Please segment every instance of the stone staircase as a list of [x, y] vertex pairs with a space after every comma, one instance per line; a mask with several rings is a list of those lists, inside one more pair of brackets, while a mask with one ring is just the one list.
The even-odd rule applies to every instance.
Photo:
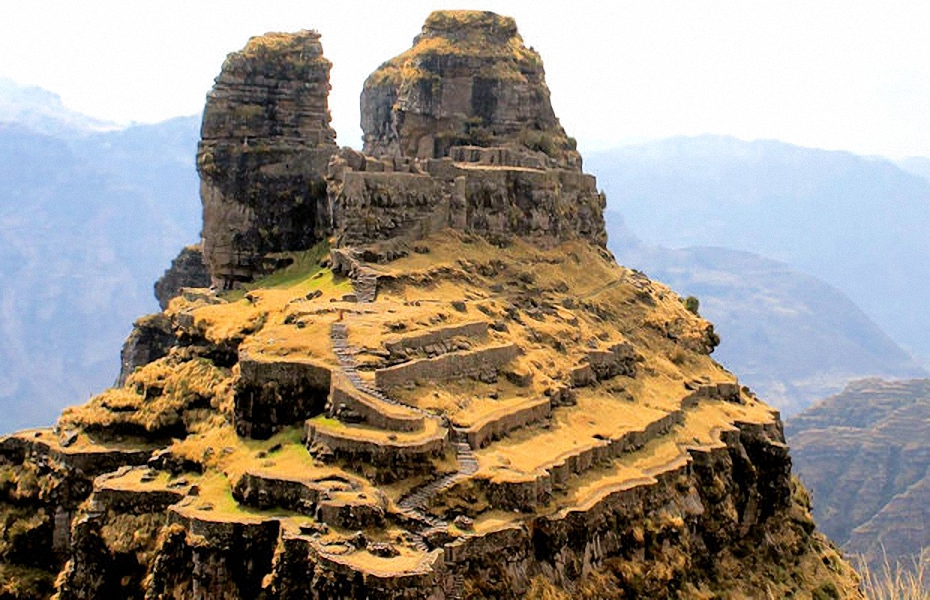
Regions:
[[[424, 530], [411, 536], [411, 542], [414, 548], [422, 552], [429, 552], [430, 548], [426, 540], [431, 533], [447, 530], [449, 522], [427, 513], [428, 501], [436, 495], [451, 487], [459, 481], [475, 473], [478, 468], [478, 461], [473, 449], [468, 442], [466, 429], [456, 427], [444, 419], [450, 433], [450, 438], [456, 455], [457, 471], [434, 479], [416, 488], [399, 500], [398, 506], [406, 515], [426, 526]], [[333, 350], [348, 381], [358, 390], [386, 403], [411, 409], [431, 419], [436, 416], [417, 407], [402, 403], [390, 397], [378, 388], [364, 381], [359, 374], [355, 357], [358, 350], [349, 345], [347, 324], [343, 322], [335, 322], [331, 328], [331, 341]], [[464, 597], [463, 588], [464, 577], [457, 573], [453, 575], [453, 589], [450, 594], [449, 599], [460, 599]], [[363, 301], [361, 291], [356, 287], [359, 301]], [[375, 294], [377, 282], [375, 277], [374, 286]]]
[[343, 322], [332, 323], [331, 332], [331, 341], [333, 350], [348, 381], [358, 390], [388, 404], [410, 409], [426, 417], [435, 418], [432, 414], [417, 407], [402, 403], [390, 397], [374, 386], [364, 381], [358, 373], [356, 358], [357, 349], [349, 346], [347, 325]]

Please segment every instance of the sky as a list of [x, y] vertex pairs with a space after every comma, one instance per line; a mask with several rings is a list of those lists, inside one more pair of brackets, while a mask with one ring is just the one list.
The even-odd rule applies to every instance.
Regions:
[[313, 0], [164, 0], [4, 1], [0, 5], [0, 76], [57, 92], [67, 107], [100, 119], [121, 122], [149, 122], [198, 113], [226, 54], [242, 48], [249, 37], [271, 31], [320, 30], [326, 56], [334, 63], [330, 106], [340, 145], [360, 146], [358, 98], [364, 78], [382, 62], [408, 48], [430, 11], [441, 8], [487, 9], [515, 17], [524, 41], [542, 54], [555, 110], [569, 134], [578, 138], [582, 152], [675, 135], [721, 134], [746, 139], [776, 139], [800, 145], [891, 157], [930, 156], [930, 1], [901, 1], [753, 0], [529, 1], [476, 2]]

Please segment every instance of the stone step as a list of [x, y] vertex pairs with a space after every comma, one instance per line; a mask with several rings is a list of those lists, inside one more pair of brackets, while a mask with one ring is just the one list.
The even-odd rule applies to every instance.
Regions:
[[464, 576], [458, 572], [453, 575], [453, 589], [450, 594], [449, 597], [450, 600], [464, 600]]

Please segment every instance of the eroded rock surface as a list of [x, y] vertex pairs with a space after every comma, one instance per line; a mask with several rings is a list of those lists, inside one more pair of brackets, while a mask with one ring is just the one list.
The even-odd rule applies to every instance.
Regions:
[[330, 156], [336, 151], [335, 132], [331, 129], [328, 102], [330, 62], [324, 58], [319, 34], [310, 30], [292, 34], [270, 34], [252, 38], [243, 50], [229, 54], [206, 102], [197, 159], [204, 213], [203, 254], [211, 274], [222, 287], [249, 280], [264, 270], [263, 259], [266, 253], [306, 249], [325, 237], [330, 221], [323, 178]]
[[154, 286], [155, 295], [162, 310], [166, 309], [171, 299], [178, 296], [183, 288], [201, 288], [210, 287], [211, 279], [204, 260], [202, 249], [200, 245], [192, 245], [184, 248], [172, 262], [170, 267], [165, 272], [156, 282]]
[[[54, 429], [21, 432], [0, 440], [0, 572], [15, 598], [107, 598], [282, 599], [367, 598], [440, 600], [466, 598], [857, 597], [855, 576], [830, 543], [816, 532], [805, 491], [793, 478], [779, 416], [709, 356], [717, 340], [711, 324], [691, 312], [671, 290], [617, 264], [604, 245], [603, 201], [552, 113], [537, 54], [523, 46], [512, 20], [489, 13], [452, 11], [431, 14], [413, 50], [379, 68], [366, 85], [367, 105], [384, 120], [366, 129], [367, 154], [335, 149], [325, 110], [328, 69], [315, 32], [262, 36], [229, 57], [208, 101], [198, 159], [204, 187], [204, 251], [211, 274], [223, 288], [256, 278], [275, 256], [290, 265], [242, 290], [184, 289], [161, 313], [138, 320], [125, 348], [119, 385], [65, 411]], [[301, 250], [333, 233], [335, 244], [280, 256], [274, 252]], [[528, 142], [527, 132], [552, 136], [543, 149]]]
[[581, 161], [573, 140], [567, 137], [552, 109], [541, 58], [537, 52], [525, 46], [513, 19], [488, 12], [462, 11], [437, 11], [430, 15], [411, 49], [383, 64], [365, 82], [361, 103], [365, 150], [367, 154], [424, 158], [448, 157], [456, 146], [502, 147], [549, 165], [579, 169]]

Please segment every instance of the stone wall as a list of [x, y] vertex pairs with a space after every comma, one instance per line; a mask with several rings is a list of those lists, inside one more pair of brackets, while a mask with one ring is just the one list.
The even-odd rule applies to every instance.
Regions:
[[342, 153], [331, 163], [328, 191], [336, 225], [337, 245], [357, 245], [400, 238], [414, 240], [449, 227], [485, 236], [493, 242], [505, 242], [515, 235], [546, 246], [570, 239], [582, 238], [602, 246], [607, 243], [603, 212], [606, 200], [597, 190], [595, 177], [580, 172], [562, 169], [534, 169], [478, 163], [455, 163], [450, 158], [423, 162], [425, 173], [391, 173], [353, 170]]
[[236, 430], [241, 435], [259, 439], [265, 439], [284, 427], [300, 423], [324, 412], [331, 385], [331, 372], [329, 368], [310, 359], [298, 360], [270, 360], [254, 359], [241, 350], [239, 360], [240, 376], [236, 384], [234, 405]]
[[388, 339], [384, 342], [384, 348], [393, 355], [403, 355], [410, 351], [422, 350], [432, 346], [440, 346], [455, 337], [466, 337], [481, 340], [487, 337], [488, 322], [479, 321], [443, 327], [425, 332], [420, 332]]
[[472, 448], [480, 448], [485, 446], [495, 439], [502, 437], [510, 432], [546, 418], [551, 414], [552, 406], [550, 398], [544, 398], [526, 404], [511, 411], [501, 414], [494, 413], [471, 426], [466, 431], [468, 442]]
[[275, 519], [248, 521], [227, 521], [220, 519], [210, 520], [208, 512], [202, 517], [189, 515], [176, 507], [168, 510], [168, 531], [162, 538], [158, 556], [151, 568], [151, 573], [146, 582], [146, 592], [156, 598], [190, 598], [196, 600], [206, 600], [216, 598], [261, 598], [263, 576], [270, 572], [281, 524]]
[[501, 367], [520, 354], [521, 350], [516, 345], [508, 344], [475, 350], [450, 353], [427, 359], [419, 359], [375, 371], [376, 386], [385, 389], [414, 385], [420, 382], [448, 380], [454, 378], [476, 378], [491, 379], [496, 378]]
[[414, 441], [394, 441], [389, 439], [386, 431], [384, 441], [378, 441], [354, 438], [348, 433], [341, 435], [340, 431], [316, 426], [312, 421], [307, 421], [305, 439], [313, 454], [320, 456], [331, 456], [385, 468], [375, 474], [375, 479], [383, 481], [429, 468], [428, 458], [441, 456], [445, 452], [448, 441], [448, 430], [439, 427], [435, 435], [425, 435]]
[[358, 390], [343, 378], [334, 377], [331, 390], [328, 414], [333, 417], [343, 414], [347, 411], [355, 414], [365, 423], [373, 427], [389, 431], [397, 431], [410, 432], [422, 429], [424, 424], [424, 418], [411, 410], [392, 405], [387, 405], [382, 401]]
[[643, 430], [631, 431], [615, 439], [605, 440], [566, 456], [557, 463], [539, 470], [534, 477], [525, 481], [501, 481], [481, 480], [481, 485], [493, 505], [504, 510], [511, 510], [532, 512], [537, 506], [547, 503], [555, 488], [561, 487], [574, 475], [580, 475], [599, 464], [605, 464], [610, 460], [628, 452], [639, 449], [649, 441], [667, 433], [672, 427], [684, 421], [684, 411], [675, 411], [647, 425]]
[[582, 364], [574, 368], [569, 375], [573, 387], [583, 387], [621, 375], [629, 377], [635, 377], [635, 365], [637, 356], [633, 348], [629, 343], [623, 342], [611, 346], [606, 350], [593, 350], [588, 352]]
[[269, 580], [273, 598], [316, 600], [343, 598], [368, 598], [382, 600], [445, 600], [451, 597], [443, 593], [443, 580], [444, 568], [441, 551], [424, 558], [420, 567], [413, 571], [393, 573], [380, 569], [362, 569], [335, 553], [330, 553], [318, 542], [307, 536], [286, 532], [282, 535], [279, 553]]

